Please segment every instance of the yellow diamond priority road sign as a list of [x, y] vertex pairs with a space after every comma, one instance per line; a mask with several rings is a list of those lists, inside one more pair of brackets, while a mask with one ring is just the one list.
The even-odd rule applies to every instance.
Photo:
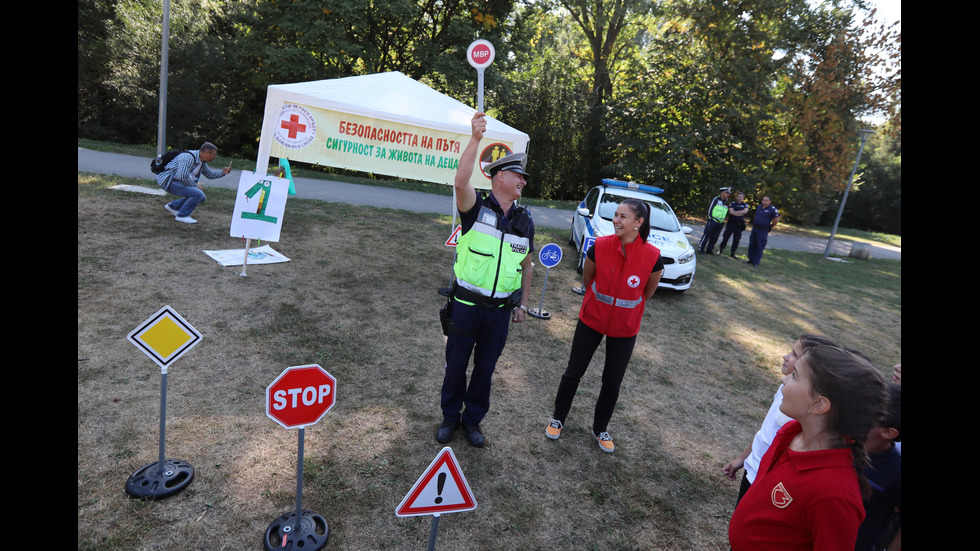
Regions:
[[202, 335], [179, 315], [168, 306], [164, 306], [128, 335], [128, 340], [140, 349], [158, 364], [162, 368], [162, 373], [166, 373], [168, 366], [202, 340]]

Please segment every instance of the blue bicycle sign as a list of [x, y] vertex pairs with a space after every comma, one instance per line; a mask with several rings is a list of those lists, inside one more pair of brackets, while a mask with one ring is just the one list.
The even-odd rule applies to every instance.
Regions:
[[560, 262], [562, 255], [562, 250], [558, 245], [551, 243], [544, 246], [539, 253], [539, 259], [544, 266], [548, 268], [555, 266]]

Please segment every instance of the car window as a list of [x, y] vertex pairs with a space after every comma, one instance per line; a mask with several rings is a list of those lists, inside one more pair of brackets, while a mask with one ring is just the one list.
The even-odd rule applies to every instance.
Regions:
[[588, 208], [590, 215], [594, 214], [596, 209], [596, 205], [600, 189], [598, 187], [591, 189], [585, 200], [586, 207]]
[[675, 214], [667, 203], [661, 203], [647, 202], [651, 207], [651, 218], [650, 225], [652, 229], [658, 229], [671, 232], [675, 232], [680, 231], [680, 224]]
[[[645, 201], [650, 207], [651, 215], [650, 225], [652, 229], [657, 229], [672, 232], [680, 231], [680, 225], [673, 211], [666, 203], [649, 201]], [[602, 197], [601, 201], [598, 207], [598, 212], [599, 216], [607, 220], [611, 221], [618, 206], [626, 197], [611, 193], [607, 191]]]

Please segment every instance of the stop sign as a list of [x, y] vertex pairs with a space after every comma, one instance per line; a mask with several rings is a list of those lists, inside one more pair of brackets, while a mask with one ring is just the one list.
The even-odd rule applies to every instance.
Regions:
[[334, 404], [335, 400], [336, 382], [335, 378], [318, 365], [288, 367], [267, 387], [266, 398], [266, 415], [286, 428], [300, 428], [317, 423]]

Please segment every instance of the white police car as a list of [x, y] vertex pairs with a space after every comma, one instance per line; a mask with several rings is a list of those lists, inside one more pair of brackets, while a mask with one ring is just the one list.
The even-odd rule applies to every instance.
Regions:
[[586, 252], [594, 242], [595, 238], [614, 233], [612, 221], [616, 208], [626, 198], [637, 198], [646, 202], [651, 208], [650, 234], [647, 241], [660, 249], [665, 269], [658, 287], [682, 291], [691, 287], [696, 267], [695, 249], [686, 236], [692, 232], [692, 228], [681, 225], [674, 211], [658, 194], [663, 192], [662, 188], [603, 178], [602, 184], [591, 189], [578, 207], [571, 225], [569, 244], [575, 247], [579, 254], [577, 270], [581, 273]]

